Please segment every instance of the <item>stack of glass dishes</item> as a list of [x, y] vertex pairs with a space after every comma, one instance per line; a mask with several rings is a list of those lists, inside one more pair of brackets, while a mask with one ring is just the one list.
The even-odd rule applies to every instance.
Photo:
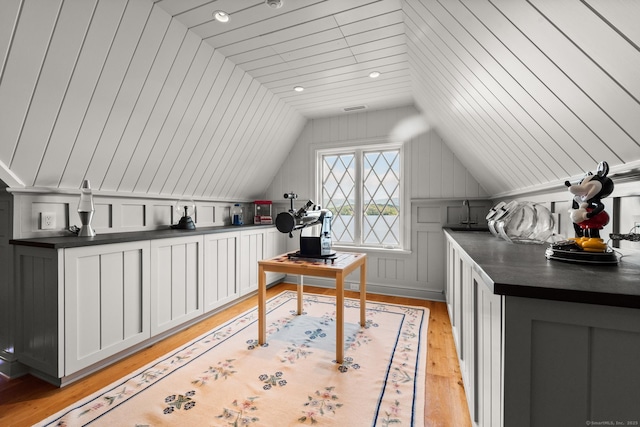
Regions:
[[523, 202], [511, 201], [507, 203], [501, 202], [492, 208], [487, 216], [488, 225], [490, 230], [494, 236], [502, 238], [508, 242], [542, 244], [547, 242], [553, 234], [555, 222], [551, 213], [545, 206], [531, 202]]

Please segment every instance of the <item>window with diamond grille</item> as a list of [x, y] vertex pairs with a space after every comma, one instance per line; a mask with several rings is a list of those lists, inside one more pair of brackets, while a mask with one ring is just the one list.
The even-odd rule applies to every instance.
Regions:
[[347, 151], [342, 150], [333, 152], [325, 151], [319, 152], [318, 158], [320, 167], [320, 184], [319, 188], [321, 205], [333, 212], [332, 239], [334, 244], [395, 248], [402, 247], [401, 226], [401, 147], [395, 147], [382, 150], [358, 148]]

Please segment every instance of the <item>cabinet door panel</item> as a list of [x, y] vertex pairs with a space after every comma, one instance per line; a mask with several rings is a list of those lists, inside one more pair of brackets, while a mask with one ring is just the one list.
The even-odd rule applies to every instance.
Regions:
[[[67, 355], [78, 359], [84, 358], [99, 350], [102, 332], [100, 313], [100, 289], [102, 285], [100, 254], [72, 257], [68, 253], [67, 269], [68, 273], [66, 286], [69, 297], [68, 304], [65, 308], [66, 318], [68, 319], [75, 314], [76, 322], [70, 322], [68, 332], [72, 328], [76, 327], [76, 351]], [[77, 297], [76, 302], [70, 299], [74, 293]], [[78, 277], [72, 278], [75, 269]]]
[[446, 282], [445, 295], [449, 317], [453, 328], [454, 325], [454, 301], [455, 265], [454, 261], [455, 257], [455, 250], [449, 241], [450, 240], [446, 240], [446, 252], [447, 250], [446, 259], [447, 269]]
[[150, 337], [148, 306], [149, 306], [149, 243], [146, 241], [117, 244], [65, 249], [65, 309], [65, 375], [68, 375], [125, 349]]
[[[271, 228], [266, 231], [265, 236], [265, 249], [264, 258], [267, 259], [275, 257], [285, 252], [287, 235], [280, 232], [275, 228]], [[266, 272], [266, 280], [267, 284], [272, 283], [284, 277], [284, 274], [271, 272]]]
[[[145, 321], [148, 329], [148, 311], [140, 312], [137, 308], [149, 303], [148, 292], [146, 296], [143, 293], [139, 292], [137, 288], [132, 286], [123, 286], [124, 296], [124, 324], [123, 326], [125, 338], [129, 338], [134, 336], [144, 329]], [[124, 273], [123, 278], [126, 283], [133, 283], [138, 278], [149, 275], [148, 264], [144, 266], [140, 263], [136, 251], [126, 251], [123, 256], [124, 264]]]
[[472, 266], [469, 262], [460, 257], [460, 279], [462, 284], [461, 289], [460, 330], [459, 334], [461, 367], [465, 384], [469, 405], [470, 415], [473, 420], [477, 419], [477, 392], [476, 388], [477, 368], [477, 333], [476, 335], [477, 322], [475, 315], [477, 307], [476, 304], [476, 295], [477, 291], [473, 277]]
[[157, 240], [151, 241], [151, 332], [152, 336], [177, 326], [202, 314], [203, 310], [203, 237], [201, 235]]
[[199, 284], [202, 283], [202, 262], [198, 260], [199, 252], [202, 252], [202, 241], [186, 244], [182, 252], [185, 256], [185, 280], [184, 284], [185, 288], [185, 307], [183, 311], [184, 314], [198, 311], [202, 313], [202, 290]]
[[237, 240], [236, 237], [225, 239], [217, 242], [218, 251], [217, 288], [217, 294], [218, 300], [224, 300], [237, 295], [236, 288], [236, 260]]
[[172, 312], [172, 287], [171, 264], [171, 258], [172, 252], [170, 247], [152, 248], [153, 255], [152, 276], [153, 289], [152, 292], [152, 306], [153, 310], [152, 321], [153, 325], [165, 324], [171, 320]]
[[476, 415], [475, 419], [479, 426], [502, 426], [502, 356], [503, 352], [502, 345], [502, 297], [492, 293], [477, 273], [473, 273], [473, 278], [477, 301], [476, 314], [476, 366], [475, 393]]
[[[103, 316], [109, 323], [100, 325], [102, 344], [104, 346], [110, 346], [115, 344], [125, 338], [123, 331], [125, 322], [124, 316], [126, 301], [124, 297], [124, 281], [123, 277], [126, 270], [125, 267], [124, 257], [125, 253], [113, 253], [101, 255], [99, 268], [101, 288], [100, 289], [98, 302], [99, 308], [105, 312]], [[134, 311], [134, 314], [140, 314], [139, 305], [138, 309], [131, 307]], [[134, 287], [138, 294], [140, 293], [140, 287]]]
[[229, 302], [238, 296], [237, 287], [238, 267], [237, 263], [239, 244], [239, 237], [240, 233], [225, 233], [209, 235], [205, 236], [204, 289], [204, 308], [205, 312], [209, 311]]
[[258, 285], [257, 276], [257, 261], [264, 259], [264, 230], [246, 231], [241, 232], [240, 255], [240, 282], [239, 287], [240, 295], [244, 295], [252, 291], [257, 290]]
[[454, 341], [460, 358], [462, 357], [461, 350], [461, 345], [460, 337], [462, 325], [462, 261], [457, 251], [454, 251], [453, 265], [454, 272], [453, 295], [453, 316], [452, 325], [454, 329]]

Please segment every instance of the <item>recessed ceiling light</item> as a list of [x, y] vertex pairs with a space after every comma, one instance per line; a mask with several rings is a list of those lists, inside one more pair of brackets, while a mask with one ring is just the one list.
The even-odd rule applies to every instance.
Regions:
[[374, 78], [375, 78], [379, 77], [381, 73], [377, 71], [374, 71], [369, 74], [369, 77]]
[[295, 85], [294, 90], [298, 92], [302, 92], [304, 89], [304, 87], [300, 86], [296, 86]]
[[218, 10], [213, 13], [213, 17], [218, 21], [224, 23], [228, 22], [230, 18], [228, 14], [226, 12], [219, 10]]
[[266, 0], [265, 3], [270, 7], [276, 9], [281, 8], [283, 5], [283, 1], [281, 0]]

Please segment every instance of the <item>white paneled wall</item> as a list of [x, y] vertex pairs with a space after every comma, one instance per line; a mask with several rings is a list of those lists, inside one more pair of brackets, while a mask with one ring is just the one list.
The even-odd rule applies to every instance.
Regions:
[[[379, 252], [369, 251], [367, 279], [372, 292], [410, 296], [422, 298], [442, 299], [444, 286], [444, 245], [442, 225], [459, 220], [447, 214], [447, 209], [458, 213], [463, 199], [471, 199], [473, 204], [478, 204], [480, 211], [486, 212], [490, 207], [487, 194], [433, 129], [409, 139], [405, 144], [405, 185], [408, 202], [405, 209], [411, 210], [408, 253]], [[315, 200], [315, 150], [328, 147], [343, 146], [388, 140], [394, 128], [405, 119], [420, 114], [414, 107], [401, 107], [389, 109], [348, 114], [334, 117], [309, 120], [267, 192], [267, 198], [284, 203], [283, 194], [293, 191], [299, 195], [296, 207], [310, 199]], [[290, 249], [298, 249], [298, 234], [288, 241]]]
[[[12, 199], [14, 220], [12, 225], [7, 223], [8, 228], [7, 233], [15, 238], [29, 238], [71, 235], [67, 228], [82, 225], [77, 212], [79, 192], [42, 193], [33, 191], [29, 192], [14, 191]], [[142, 197], [122, 197], [117, 194], [95, 194], [94, 199], [95, 212], [92, 221], [92, 226], [97, 234], [164, 229], [178, 222], [182, 214], [174, 211], [177, 200], [169, 197], [160, 198]], [[196, 211], [192, 218], [197, 227], [205, 227], [227, 225], [231, 224], [230, 211], [232, 203], [207, 200], [195, 198]], [[55, 227], [51, 229], [42, 229], [41, 218], [43, 213], [52, 213], [55, 217]], [[252, 223], [253, 218], [252, 214], [253, 204], [241, 203], [245, 214], [245, 223]], [[2, 201], [0, 197], [0, 209]]]

